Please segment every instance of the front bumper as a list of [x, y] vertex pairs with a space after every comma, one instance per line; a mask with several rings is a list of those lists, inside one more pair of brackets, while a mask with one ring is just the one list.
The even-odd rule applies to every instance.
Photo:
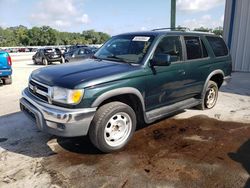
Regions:
[[68, 137], [82, 136], [87, 135], [90, 124], [93, 118], [97, 108], [70, 109], [60, 107], [46, 103], [37, 98], [30, 93], [27, 88], [22, 92], [22, 97], [20, 100], [20, 107], [23, 112], [29, 117], [36, 122], [37, 127], [42, 131], [47, 132], [51, 134], [59, 136]]

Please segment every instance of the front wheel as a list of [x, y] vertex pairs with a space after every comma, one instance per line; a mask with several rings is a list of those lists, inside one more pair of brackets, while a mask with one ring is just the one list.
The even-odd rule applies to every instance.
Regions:
[[128, 142], [131, 138], [135, 130], [136, 126], [136, 116], [134, 111], [131, 107], [126, 104], [119, 102], [111, 102], [104, 105], [99, 108], [96, 113], [94, 117], [90, 126], [89, 135], [91, 142], [100, 150], [105, 153], [112, 152], [120, 149], [124, 147]]
[[218, 88], [217, 84], [213, 81], [209, 81], [206, 88], [205, 92], [202, 99], [202, 103], [198, 106], [198, 108], [203, 110], [208, 109], [209, 109], [213, 108], [216, 104], [218, 97]]

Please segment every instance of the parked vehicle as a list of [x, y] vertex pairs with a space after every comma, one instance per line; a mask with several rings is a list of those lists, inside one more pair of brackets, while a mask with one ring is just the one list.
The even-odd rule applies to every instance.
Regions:
[[131, 138], [136, 128], [137, 124], [154, 122], [182, 109], [190, 108], [195, 106], [202, 110], [214, 108], [218, 97], [218, 90], [224, 81], [229, 81], [232, 69], [232, 61], [227, 47], [222, 38], [209, 33], [178, 31], [153, 30], [155, 31], [128, 33], [114, 36], [97, 51], [93, 59], [89, 59], [79, 62], [44, 68], [36, 70], [31, 74], [28, 87], [23, 92], [20, 102], [22, 111], [35, 120], [39, 129], [52, 134], [67, 137], [88, 135], [93, 144], [103, 152], [111, 152], [123, 148]]
[[78, 45], [73, 45], [66, 48], [65, 53], [71, 52], [76, 50], [76, 49], [84, 47], [89, 47], [86, 45], [82, 45], [76, 44]]
[[41, 64], [46, 65], [50, 64], [54, 62], [56, 62], [65, 63], [64, 58], [61, 52], [58, 48], [47, 48], [43, 49], [38, 49], [36, 53], [32, 58], [34, 64]]
[[8, 53], [4, 51], [0, 51], [0, 80], [4, 85], [8, 85], [12, 83], [12, 62], [11, 58]]
[[78, 48], [70, 52], [64, 54], [65, 62], [72, 62], [81, 60], [85, 59], [90, 58], [93, 56], [96, 51], [91, 48], [87, 47], [80, 47], [82, 48]]

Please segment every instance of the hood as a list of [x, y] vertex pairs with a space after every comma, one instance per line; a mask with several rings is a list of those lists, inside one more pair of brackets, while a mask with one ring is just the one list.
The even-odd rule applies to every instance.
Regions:
[[57, 86], [67, 88], [71, 88], [71, 89], [75, 88], [79, 85], [93, 80], [116, 75], [119, 74], [132, 71], [137, 69], [141, 66], [133, 66], [129, 64], [110, 61], [103, 60], [101, 61], [93, 59], [89, 59], [73, 63], [69, 63], [37, 69], [37, 70], [33, 71], [31, 77], [37, 81], [45, 84], [51, 86]]

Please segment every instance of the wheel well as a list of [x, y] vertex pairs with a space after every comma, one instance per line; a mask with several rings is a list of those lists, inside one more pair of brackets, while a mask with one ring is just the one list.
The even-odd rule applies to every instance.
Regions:
[[216, 83], [217, 83], [218, 88], [220, 88], [222, 84], [224, 79], [223, 80], [223, 75], [221, 74], [217, 74], [213, 75], [210, 79], [210, 80], [215, 82]]
[[139, 123], [144, 123], [143, 108], [140, 99], [136, 95], [132, 94], [123, 94], [121, 95], [115, 96], [108, 99], [102, 102], [98, 107], [98, 108], [110, 102], [118, 101], [124, 103], [128, 105], [134, 110], [136, 114], [138, 124]]

